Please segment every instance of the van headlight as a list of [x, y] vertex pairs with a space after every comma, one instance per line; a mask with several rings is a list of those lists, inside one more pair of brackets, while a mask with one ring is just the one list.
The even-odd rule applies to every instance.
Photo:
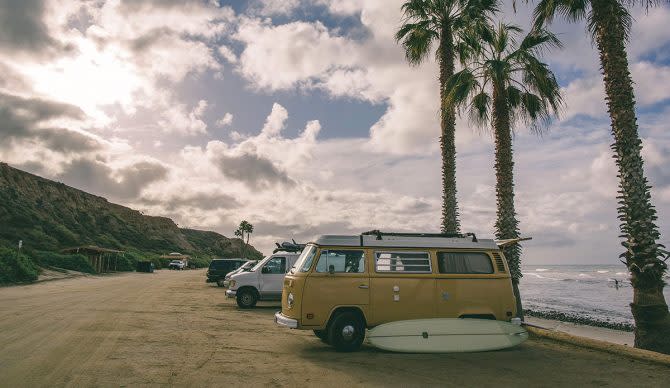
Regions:
[[293, 307], [294, 299], [294, 295], [291, 293], [289, 293], [287, 297], [287, 304], [288, 308], [292, 308]]
[[235, 280], [230, 280], [229, 284], [229, 288], [233, 288], [235, 286], [236, 282]]

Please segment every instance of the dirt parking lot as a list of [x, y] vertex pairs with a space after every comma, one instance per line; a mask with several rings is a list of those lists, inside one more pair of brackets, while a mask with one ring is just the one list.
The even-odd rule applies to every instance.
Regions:
[[624, 386], [651, 387], [670, 386], [670, 368], [535, 338], [512, 350], [476, 354], [416, 355], [386, 353], [367, 346], [357, 353], [337, 353], [308, 332], [275, 327], [272, 317], [278, 306], [266, 304], [249, 311], [240, 311], [233, 300], [226, 300], [223, 289], [204, 283], [204, 271], [159, 271], [153, 274], [134, 273], [53, 281], [27, 286], [0, 288], [0, 386], [12, 387], [29, 386], [314, 386], [524, 386], [528, 387], [583, 386]]

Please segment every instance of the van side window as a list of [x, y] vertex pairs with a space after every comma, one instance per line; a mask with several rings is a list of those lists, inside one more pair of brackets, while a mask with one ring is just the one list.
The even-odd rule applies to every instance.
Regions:
[[449, 274], [491, 274], [494, 272], [490, 257], [486, 253], [480, 252], [438, 252], [438, 264], [440, 273]]
[[376, 252], [375, 262], [376, 272], [418, 273], [431, 273], [432, 271], [430, 258], [428, 252]]
[[363, 273], [365, 270], [365, 262], [364, 251], [360, 250], [322, 250], [315, 271], [319, 273], [324, 273], [329, 272], [329, 267], [333, 265], [335, 273]]
[[262, 272], [264, 274], [286, 274], [286, 257], [274, 257], [267, 262], [263, 267]]

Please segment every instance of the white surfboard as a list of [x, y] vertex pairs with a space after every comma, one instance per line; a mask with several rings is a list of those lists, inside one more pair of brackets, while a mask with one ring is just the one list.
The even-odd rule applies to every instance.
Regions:
[[381, 349], [398, 352], [419, 353], [479, 352], [503, 349], [518, 345], [528, 338], [528, 333], [521, 326], [503, 321], [476, 319], [438, 318], [399, 321], [382, 324], [368, 331], [367, 339], [371, 344]]

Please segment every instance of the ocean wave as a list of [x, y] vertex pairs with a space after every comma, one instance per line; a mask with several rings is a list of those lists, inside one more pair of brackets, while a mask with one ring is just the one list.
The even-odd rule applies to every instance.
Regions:
[[534, 270], [537, 272], [545, 272], [550, 270], [548, 269], [542, 268], [538, 268]]
[[616, 275], [623, 276], [628, 276], [631, 274], [627, 272], [617, 272]]
[[584, 273], [580, 273], [578, 276], [582, 278], [592, 278], [592, 276]]
[[597, 270], [596, 272], [601, 274], [608, 273], [609, 273], [609, 270]]

